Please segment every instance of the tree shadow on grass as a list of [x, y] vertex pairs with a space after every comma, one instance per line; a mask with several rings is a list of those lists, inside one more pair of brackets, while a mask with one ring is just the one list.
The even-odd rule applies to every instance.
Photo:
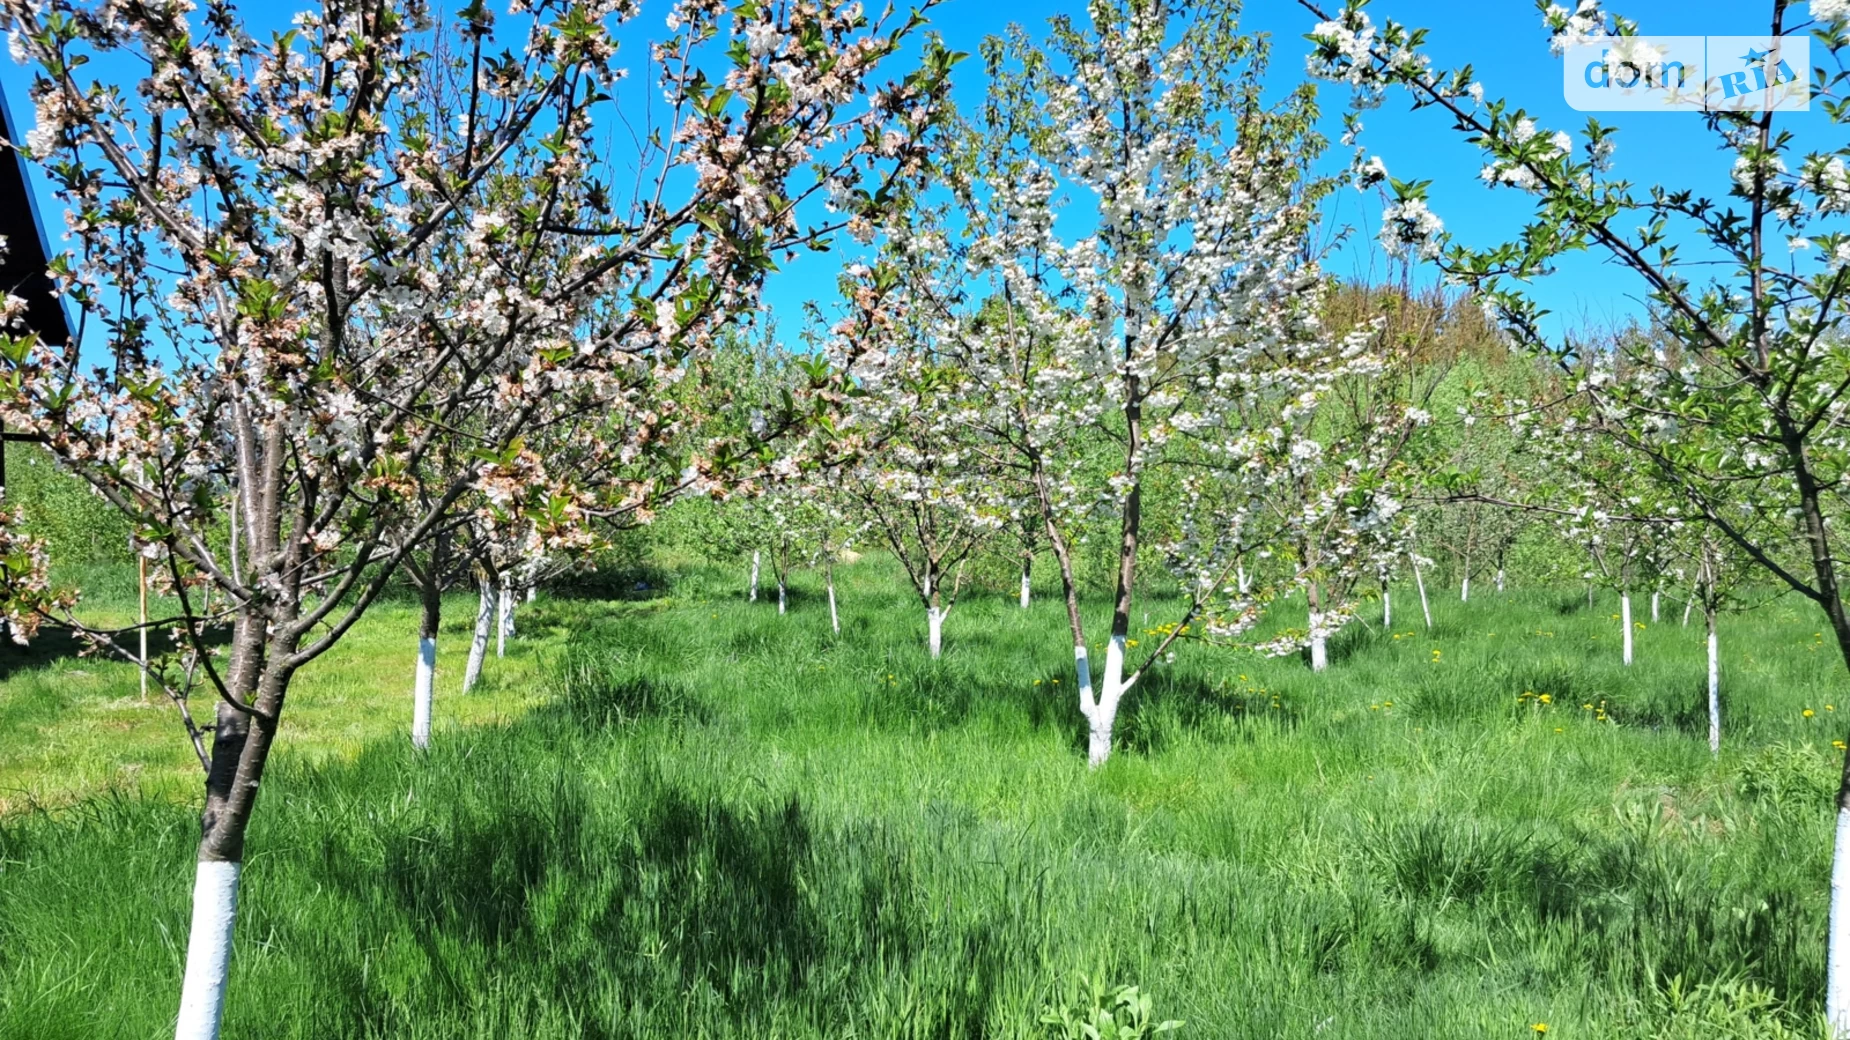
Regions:
[[[324, 848], [307, 883], [341, 892], [364, 936], [353, 950], [377, 949], [391, 935], [411, 937], [419, 966], [410, 986], [352, 963], [353, 951], [308, 962], [340, 1004], [326, 1009], [352, 1035], [392, 1035], [411, 1019], [454, 1021], [497, 1000], [571, 1009], [577, 1036], [676, 1035], [674, 1020], [751, 1023], [810, 1019], [823, 1030], [839, 1024], [841, 1009], [894, 973], [904, 976], [937, 927], [922, 900], [915, 850], [882, 824], [820, 824], [799, 797], [729, 800], [646, 770], [615, 788], [589, 788], [575, 772], [515, 768], [504, 749], [482, 747], [431, 763], [426, 796], [437, 805], [410, 820], [377, 814]], [[967, 1027], [940, 1035], [982, 1035], [992, 999], [984, 990], [945, 1003]]]
[[[57, 661], [83, 659], [101, 662], [125, 663], [119, 658], [92, 650], [89, 644], [67, 628], [46, 625], [23, 647], [8, 640], [0, 640], [0, 683], [18, 673], [45, 668]], [[203, 641], [208, 647], [220, 647], [229, 645], [231, 635], [229, 627], [218, 626], [205, 629]], [[172, 646], [166, 632], [150, 634], [151, 653], [158, 654], [160, 646]], [[131, 646], [135, 643], [135, 635], [122, 636], [122, 642]]]

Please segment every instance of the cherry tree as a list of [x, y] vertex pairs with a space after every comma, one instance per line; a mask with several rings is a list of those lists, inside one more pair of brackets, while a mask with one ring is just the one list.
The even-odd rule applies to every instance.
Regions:
[[[43, 437], [56, 458], [132, 519], [139, 542], [167, 576], [180, 608], [158, 623], [181, 641], [183, 667], [150, 664], [197, 752], [206, 789], [178, 1038], [217, 1035], [248, 825], [295, 675], [349, 633], [407, 557], [478, 495], [553, 551], [585, 543], [588, 519], [646, 515], [673, 495], [717, 487], [773, 449], [742, 440], [686, 448], [674, 386], [700, 380], [716, 327], [749, 308], [775, 257], [816, 244], [838, 227], [871, 234], [886, 199], [914, 174], [952, 56], [930, 47], [918, 72], [876, 89], [870, 77], [917, 21], [795, 4], [751, 5], [735, 13], [684, 2], [646, 62], [666, 102], [652, 110], [620, 182], [598, 171], [609, 131], [597, 115], [618, 102], [615, 32], [633, 4], [540, 5], [503, 38], [485, 4], [470, 4], [454, 27], [436, 26], [423, 4], [329, 3], [262, 41], [225, 4], [196, 19], [180, 4], [97, 4], [74, 15], [35, 0], [4, 0], [0, 25], [36, 72], [30, 151], [56, 184], [76, 246], [52, 272], [82, 321], [69, 347], [0, 336], [0, 420]], [[534, 418], [561, 397], [586, 407], [572, 435], [604, 463], [572, 474], [554, 472], [523, 438]], [[9, 615], [48, 614], [125, 659], [119, 634], [86, 627], [69, 601], [9, 569], [3, 591]], [[431, 40], [468, 66], [460, 112], [431, 113], [417, 84], [437, 71]], [[460, 436], [478, 465], [427, 487], [430, 454]], [[148, 74], [130, 85], [84, 80], [85, 71], [131, 64]], [[766, 434], [801, 423], [818, 396], [772, 418]], [[807, 200], [829, 197], [838, 209], [818, 225], [800, 217]], [[195, 687], [210, 697], [211, 722], [200, 726], [188, 705]], [[207, 628], [230, 625], [228, 655], [210, 646]], [[110, 361], [88, 369], [79, 346]]]
[[[1590, 119], [1580, 135], [1546, 129], [1521, 108], [1486, 97], [1468, 69], [1438, 70], [1421, 51], [1424, 33], [1392, 21], [1375, 22], [1354, 2], [1332, 13], [1317, 12], [1312, 71], [1358, 85], [1363, 100], [1375, 100], [1389, 87], [1405, 88], [1417, 105], [1439, 109], [1485, 157], [1485, 183], [1531, 194], [1534, 210], [1518, 238], [1484, 248], [1449, 239], [1419, 192], [1399, 192], [1390, 212], [1395, 222], [1452, 276], [1476, 288], [1519, 342], [1545, 355], [1571, 359], [1572, 346], [1549, 333], [1524, 283], [1547, 273], [1568, 250], [1595, 249], [1636, 280], [1665, 335], [1624, 339], [1615, 355], [1595, 360], [1578, 384], [1588, 418], [1659, 481], [1687, 517], [1716, 531], [1765, 574], [1819, 606], [1850, 668], [1850, 623], [1833, 518], [1842, 511], [1840, 476], [1850, 465], [1845, 392], [1850, 386], [1843, 303], [1850, 290], [1850, 147], [1835, 141], [1809, 152], [1780, 103], [1739, 111], [1715, 105], [1701, 117], [1733, 160], [1729, 177], [1707, 194], [1681, 186], [1643, 188], [1613, 173], [1619, 130]], [[1833, 126], [1850, 119], [1842, 54], [1850, 44], [1850, 7], [1840, 3], [1810, 5], [1822, 23], [1803, 22], [1797, 5], [1769, 0], [1765, 22], [1770, 39], [1810, 29], [1829, 62], [1782, 85], [1773, 60], [1771, 99], [1810, 98]], [[1824, 1011], [1834, 1031], [1850, 1033], [1850, 756], [1847, 752], [1838, 796]], [[1636, 34], [1638, 25], [1586, 0], [1571, 10], [1554, 5], [1543, 11], [1547, 31], [1556, 49], [1593, 36]], [[1804, 563], [1793, 563], [1771, 539], [1768, 518], [1790, 518], [1800, 529]]]
[[[1139, 678], [1187, 633], [1231, 638], [1254, 624], [1269, 589], [1241, 586], [1236, 571], [1276, 545], [1277, 534], [1258, 502], [1308, 446], [1298, 427], [1251, 429], [1249, 414], [1309, 414], [1336, 380], [1368, 371], [1371, 334], [1327, 336], [1317, 323], [1323, 283], [1306, 250], [1306, 232], [1326, 184], [1305, 172], [1320, 147], [1308, 90], [1269, 105], [1258, 88], [1266, 45], [1239, 32], [1233, 3], [1186, 6], [1166, 0], [1094, 0], [1084, 22], [1059, 15], [1043, 43], [1018, 30], [985, 46], [992, 90], [946, 172], [955, 200], [947, 216], [914, 228], [893, 247], [910, 312], [934, 354], [955, 359], [967, 403], [958, 430], [981, 433], [972, 448], [1032, 490], [1062, 577], [1093, 766], [1108, 759], [1118, 705]], [[1145, 489], [1154, 474], [1183, 460], [1212, 463], [1181, 497], [1157, 549], [1190, 602], [1138, 663], [1126, 660], [1146, 532]], [[1113, 525], [1114, 596], [1103, 675], [1095, 687], [1072, 567], [1076, 526], [1097, 515]]]
[[933, 660], [942, 654], [944, 623], [957, 603], [966, 562], [1007, 523], [1006, 507], [992, 478], [968, 445], [969, 427], [961, 419], [960, 374], [907, 326], [890, 327], [876, 349], [867, 351], [851, 369], [859, 388], [847, 427], [859, 450], [841, 474], [841, 486], [868, 528], [879, 535], [901, 564], [927, 616], [927, 648]]

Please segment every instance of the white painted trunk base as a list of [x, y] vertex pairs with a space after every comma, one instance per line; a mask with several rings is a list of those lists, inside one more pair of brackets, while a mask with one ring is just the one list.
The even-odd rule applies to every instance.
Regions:
[[1112, 750], [1112, 733], [1118, 708], [1124, 691], [1125, 636], [1113, 635], [1107, 649], [1107, 656], [1101, 694], [1086, 712], [1089, 723], [1088, 750], [1088, 764], [1090, 768], [1099, 768], [1108, 760]]
[[1383, 619], [1382, 623], [1384, 628], [1391, 629], [1392, 623], [1391, 590], [1384, 588], [1382, 593]]
[[1031, 604], [1031, 587], [1030, 574], [1028, 569], [1025, 565], [1020, 580], [1019, 607], [1024, 610], [1029, 608]]
[[833, 633], [838, 636], [840, 635], [840, 625], [835, 588], [831, 575], [828, 581], [827, 591], [828, 595], [831, 622]]
[[512, 588], [504, 588], [501, 593], [500, 606], [500, 627], [502, 635], [508, 640], [516, 639], [516, 618], [515, 614], [516, 598]]
[[491, 629], [494, 624], [495, 598], [489, 585], [484, 582], [479, 585], [478, 608], [463, 683], [463, 692], [468, 692], [479, 678], [484, 662]]
[[203, 861], [196, 864], [196, 876], [181, 1002], [176, 1024], [175, 1040], [217, 1040], [229, 968], [241, 870], [241, 863]]
[[1313, 672], [1321, 672], [1327, 668], [1328, 662], [1326, 637], [1322, 629], [1322, 620], [1319, 612], [1313, 611], [1309, 613], [1309, 637], [1310, 665]]
[[1683, 614], [1682, 623], [1683, 627], [1688, 627], [1689, 621], [1695, 600], [1693, 596], [1686, 600], [1685, 610]]
[[1839, 1038], [1850, 1035], [1850, 809], [1839, 808], [1836, 819], [1831, 878], [1831, 894], [1827, 956], [1827, 988], [1825, 1008], [1827, 1018]]
[[1431, 630], [1432, 622], [1428, 598], [1420, 569], [1416, 562], [1413, 567], [1413, 571], [1420, 600], [1426, 629]]
[[944, 613], [940, 608], [932, 607], [928, 609], [928, 647], [931, 658], [937, 659], [941, 656]]
[[1236, 564], [1237, 572], [1237, 587], [1240, 594], [1243, 595], [1249, 591], [1250, 585], [1248, 576], [1242, 564]]
[[1503, 569], [1499, 568], [1496, 573], [1495, 582], [1496, 591], [1500, 594], [1505, 591], [1505, 573]]
[[785, 614], [787, 609], [787, 600], [785, 584], [781, 581], [778, 582], [778, 613], [781, 615]]
[[1461, 585], [1461, 602], [1468, 602], [1470, 586], [1470, 578], [1467, 574], [1462, 580]]
[[530, 604], [535, 601], [537, 593], [537, 587], [533, 585], [529, 585], [525, 591], [525, 601]]
[[758, 592], [761, 557], [761, 552], [756, 550], [753, 552], [750, 576], [748, 602], [757, 602]]
[[431, 729], [435, 676], [437, 642], [434, 637], [420, 638], [414, 690], [414, 708], [411, 739], [415, 748], [424, 749], [428, 747]]
[[1660, 618], [1660, 593], [1654, 590], [1651, 596], [1651, 623], [1655, 624], [1659, 622]]
[[1720, 745], [1721, 720], [1719, 698], [1719, 668], [1718, 645], [1714, 613], [1706, 611], [1707, 617], [1707, 647], [1708, 679], [1707, 694], [1709, 717], [1709, 741], [1712, 753], [1718, 756]]
[[1623, 663], [1628, 666], [1633, 663], [1633, 630], [1630, 593], [1622, 593], [1621, 600], [1622, 648]]

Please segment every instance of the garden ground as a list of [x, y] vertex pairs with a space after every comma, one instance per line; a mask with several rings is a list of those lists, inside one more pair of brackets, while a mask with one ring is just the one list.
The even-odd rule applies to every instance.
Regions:
[[[1191, 646], [1133, 691], [1110, 765], [1087, 772], [1062, 610], [1049, 592], [1025, 612], [1008, 595], [970, 593], [949, 619], [941, 662], [923, 654], [924, 615], [883, 559], [842, 570], [843, 636], [836, 640], [813, 575], [799, 575], [789, 616], [743, 600], [739, 575], [690, 567], [649, 599], [542, 598], [521, 612], [521, 634], [473, 694], [456, 693], [474, 597], [447, 604], [432, 752], [407, 746], [416, 615], [410, 604], [387, 603], [297, 683], [251, 835], [224, 1035], [228, 1037], [1047, 1037], [1043, 1009], [1072, 1001], [1078, 973], [1142, 987], [1186, 1038], [1519, 1038], [1812, 1036], [1821, 1004], [1832, 798], [1850, 706], [1842, 667], [1809, 606], [1784, 598], [1723, 619], [1724, 749], [1707, 750], [1701, 622], [1679, 626], [1680, 601], [1637, 633], [1638, 664], [1620, 667], [1616, 599], [1589, 610], [1582, 590], [1434, 595], [1436, 628], [1425, 631], [1410, 590], [1396, 590], [1396, 631], [1356, 624], [1334, 644], [1332, 670], [1315, 676], [1301, 662]], [[81, 657], [51, 640], [0, 664], [0, 1037], [161, 1037], [176, 1007], [197, 830], [197, 771], [169, 707], [141, 703], [127, 667]], [[96, 611], [121, 611], [127, 596], [104, 580]]]

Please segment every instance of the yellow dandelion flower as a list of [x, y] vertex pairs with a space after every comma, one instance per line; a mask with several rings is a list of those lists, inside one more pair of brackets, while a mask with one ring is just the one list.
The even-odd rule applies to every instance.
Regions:
[[1539, 702], [1545, 704], [1552, 704], [1552, 694], [1544, 693], [1538, 697]]
[[1834, 740], [1832, 743], [1833, 748], [1841, 751], [1846, 749], [1846, 743], [1842, 740]]
[[1811, 718], [1815, 716], [1815, 710], [1807, 708], [1802, 711], [1802, 717], [1807, 718]]
[[1548, 1024], [1541, 1022], [1536, 1022], [1530, 1027], [1536, 1034], [1546, 1034], [1549, 1030]]

